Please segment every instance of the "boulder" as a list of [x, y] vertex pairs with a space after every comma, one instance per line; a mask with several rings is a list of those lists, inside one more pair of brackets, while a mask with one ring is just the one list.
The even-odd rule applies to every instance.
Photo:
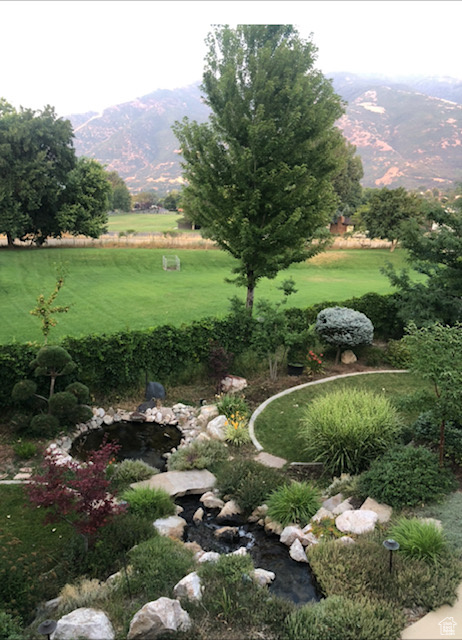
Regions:
[[295, 539], [290, 547], [289, 552], [291, 558], [297, 562], [309, 563], [308, 561], [305, 550], [302, 544], [299, 539]]
[[334, 539], [336, 540], [334, 541], [339, 544], [354, 544], [355, 542], [355, 540], [349, 536], [343, 536], [339, 538]]
[[154, 521], [153, 525], [160, 535], [178, 539], [182, 539], [184, 529], [187, 523], [184, 519], [179, 516], [170, 516], [170, 517], [158, 519]]
[[349, 350], [347, 350], [341, 353], [341, 362], [344, 364], [352, 364], [356, 362], [357, 358], [353, 351]]
[[340, 531], [344, 533], [363, 534], [374, 530], [376, 523], [378, 519], [378, 515], [374, 512], [369, 510], [351, 510], [345, 512], [337, 517], [335, 521], [336, 526]]
[[199, 558], [197, 554], [195, 557], [197, 561], [197, 562], [201, 564], [205, 562], [216, 562], [220, 559], [220, 554], [216, 552], [210, 551], [211, 552], [206, 552], [201, 555]]
[[282, 532], [280, 536], [280, 542], [290, 547], [296, 539], [300, 539], [304, 536], [302, 529], [299, 527], [294, 525], [290, 525], [285, 527]]
[[266, 516], [263, 521], [264, 528], [267, 533], [273, 533], [280, 536], [283, 530], [283, 526], [279, 523], [275, 521], [271, 520], [271, 518], [267, 516]]
[[247, 382], [245, 378], [233, 375], [227, 375], [221, 382], [221, 392], [229, 394], [233, 394], [243, 390], [243, 389], [247, 387]]
[[252, 578], [258, 585], [263, 586], [270, 584], [276, 577], [274, 572], [266, 570], [261, 568], [256, 568], [251, 575]]
[[342, 493], [337, 493], [337, 494], [326, 500], [322, 503], [322, 507], [326, 509], [331, 512], [334, 512], [334, 510], [339, 504], [343, 502], [343, 497]]
[[354, 508], [351, 503], [349, 498], [342, 502], [337, 506], [334, 508], [333, 513], [334, 516], [339, 515], [345, 512], [346, 511], [353, 510]]
[[115, 636], [114, 630], [110, 621], [104, 612], [90, 608], [79, 608], [62, 617], [58, 620], [56, 630], [53, 634], [53, 640], [74, 640], [77, 638], [84, 640], [114, 640]]
[[193, 522], [196, 524], [202, 522], [204, 515], [204, 511], [201, 507], [197, 509], [193, 516]]
[[318, 544], [319, 541], [317, 537], [311, 532], [307, 532], [307, 533], [303, 535], [300, 539], [301, 544], [306, 547], [306, 546], [310, 546], [316, 544]]
[[229, 519], [233, 516], [240, 515], [242, 511], [238, 504], [233, 500], [228, 500], [217, 516], [217, 521]]
[[[166, 597], [162, 597], [144, 605], [135, 615], [131, 621], [129, 630], [127, 640], [154, 640], [164, 634], [180, 631], [188, 631], [191, 626], [191, 621], [187, 612], [183, 610], [178, 600], [174, 600]], [[99, 640], [104, 637], [100, 635]]]
[[216, 480], [215, 476], [206, 469], [201, 470], [181, 471], [169, 471], [152, 476], [150, 479], [131, 484], [131, 488], [138, 487], [160, 488], [166, 491], [170, 496], [174, 497], [192, 494], [202, 494], [212, 489], [215, 484]]
[[225, 415], [220, 415], [210, 421], [207, 425], [206, 430], [207, 435], [212, 439], [224, 441], [226, 436], [226, 429], [228, 421]]
[[378, 522], [382, 523], [386, 523], [390, 520], [392, 513], [392, 507], [388, 505], [381, 503], [376, 502], [373, 498], [368, 497], [365, 501], [360, 508], [360, 510], [368, 510], [372, 511], [376, 513], [378, 517]]
[[193, 602], [197, 602], [201, 600], [202, 596], [201, 581], [197, 572], [192, 572], [186, 576], [176, 584], [173, 590], [174, 596], [179, 599], [186, 599]]
[[154, 399], [164, 400], [166, 395], [164, 386], [158, 382], [151, 381], [147, 382], [145, 392], [145, 400], [150, 401]]
[[248, 522], [252, 523], [257, 522], [266, 517], [268, 510], [268, 506], [265, 504], [258, 506], [254, 509], [252, 513], [248, 518]]
[[219, 412], [217, 406], [213, 404], [214, 405], [203, 405], [200, 410], [200, 412], [197, 418], [197, 423], [200, 428], [204, 429], [210, 421], [218, 416]]
[[239, 548], [229, 554], [229, 555], [233, 555], [244, 556], [248, 555], [248, 553], [246, 547], [239, 547]]
[[334, 517], [332, 512], [323, 507], [321, 507], [311, 519], [312, 521], [317, 522], [325, 518], [329, 518], [331, 519]]
[[228, 526], [224, 526], [214, 531], [214, 536], [220, 540], [227, 542], [232, 542], [236, 541], [239, 537], [239, 531], [238, 527]]
[[201, 496], [200, 500], [206, 508], [213, 509], [222, 509], [225, 505], [224, 501], [217, 497], [214, 493], [209, 491], [205, 493]]

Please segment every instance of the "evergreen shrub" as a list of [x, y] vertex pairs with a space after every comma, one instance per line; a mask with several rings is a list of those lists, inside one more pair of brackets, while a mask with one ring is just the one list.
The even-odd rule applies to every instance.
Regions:
[[398, 508], [408, 506], [412, 507], [439, 500], [455, 488], [455, 481], [452, 472], [445, 468], [441, 468], [438, 463], [438, 456], [425, 448], [401, 445], [389, 450], [383, 456], [372, 463], [370, 469], [361, 475], [358, 482], [359, 491], [364, 496], [370, 496], [379, 502]]
[[[416, 443], [427, 445], [433, 449], [438, 450], [440, 439], [440, 431], [441, 419], [438, 419], [432, 411], [428, 411], [419, 415], [411, 429], [412, 437]], [[456, 464], [462, 464], [462, 425], [452, 421], [445, 422], [445, 430], [444, 453], [446, 457]]]
[[178, 448], [168, 459], [166, 468], [170, 471], [181, 471], [195, 469], [212, 469], [229, 458], [229, 452], [227, 446], [222, 442], [214, 440], [200, 442], [194, 441], [188, 446]]

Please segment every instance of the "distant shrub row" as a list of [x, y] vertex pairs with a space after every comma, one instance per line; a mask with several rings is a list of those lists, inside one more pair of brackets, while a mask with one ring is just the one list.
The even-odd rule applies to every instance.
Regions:
[[[243, 353], [250, 343], [254, 320], [244, 313], [233, 312], [224, 319], [207, 318], [179, 327], [167, 325], [140, 331], [126, 331], [108, 335], [89, 335], [82, 338], [67, 337], [61, 343], [77, 365], [77, 375], [80, 381], [88, 386], [92, 392], [102, 389], [106, 392], [125, 390], [138, 387], [147, 372], [150, 379], [156, 379], [162, 382], [174, 382], [187, 368], [208, 361], [211, 339], [236, 355]], [[404, 329], [397, 318], [398, 301], [394, 294], [382, 295], [370, 293], [361, 297], [343, 301], [342, 305], [364, 313], [373, 322], [376, 338], [401, 338]], [[0, 407], [7, 408], [11, 406], [11, 392], [15, 383], [30, 376], [30, 363], [36, 355], [40, 345], [15, 343], [0, 346]], [[315, 322], [318, 312], [328, 306], [334, 306], [339, 303], [329, 301], [314, 305], [306, 309], [291, 308], [286, 310], [291, 330], [302, 332]], [[72, 381], [62, 378], [61, 383], [65, 385]]]

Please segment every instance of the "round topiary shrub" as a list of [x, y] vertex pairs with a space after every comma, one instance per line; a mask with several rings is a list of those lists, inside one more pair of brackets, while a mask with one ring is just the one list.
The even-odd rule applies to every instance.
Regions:
[[436, 562], [439, 558], [446, 548], [446, 541], [443, 531], [437, 526], [436, 522], [426, 521], [419, 518], [408, 518], [402, 517], [397, 522], [390, 530], [391, 537], [399, 543], [400, 547], [399, 552], [407, 557], [420, 559], [431, 562]]
[[49, 412], [56, 417], [63, 423], [69, 424], [72, 420], [70, 415], [72, 410], [77, 406], [78, 402], [76, 397], [73, 393], [66, 391], [62, 392], [59, 392], [50, 397], [49, 402]]
[[365, 314], [346, 307], [335, 306], [323, 309], [317, 316], [315, 327], [316, 331], [321, 339], [329, 344], [337, 347], [337, 353], [336, 362], [338, 362], [339, 354], [341, 348], [352, 348], [356, 346], [372, 344], [374, 328], [371, 321]]
[[27, 433], [32, 436], [42, 438], [50, 438], [55, 436], [60, 431], [60, 422], [56, 416], [49, 414], [37, 414], [31, 420], [29, 426], [27, 429]]
[[286, 620], [286, 640], [370, 640], [375, 637], [384, 640], [395, 640], [400, 637], [404, 624], [404, 616], [391, 604], [384, 602], [374, 602], [366, 598], [351, 599], [341, 596], [331, 596], [315, 604], [308, 604], [295, 610]]
[[88, 387], [82, 383], [78, 382], [74, 382], [66, 386], [65, 391], [72, 393], [76, 397], [79, 404], [85, 404], [89, 403], [90, 399], [90, 395]]
[[31, 380], [26, 379], [19, 382], [15, 384], [12, 390], [12, 397], [13, 401], [17, 403], [21, 403], [26, 402], [32, 398], [36, 392], [37, 386], [35, 382]]
[[121, 496], [121, 499], [127, 502], [129, 512], [142, 517], [150, 518], [154, 520], [175, 514], [175, 505], [169, 494], [165, 490], [158, 488], [138, 487], [124, 491]]
[[297, 524], [302, 527], [306, 525], [321, 506], [321, 498], [319, 490], [311, 484], [304, 482], [293, 482], [290, 484], [280, 487], [271, 493], [267, 501], [268, 511], [268, 516], [272, 519], [284, 526], [291, 524]]
[[364, 496], [370, 496], [379, 502], [386, 503], [393, 507], [415, 506], [439, 500], [455, 488], [454, 476], [448, 469], [439, 467], [438, 456], [423, 447], [413, 447], [408, 445], [395, 447], [373, 462], [369, 470], [361, 475], [358, 482], [359, 491]]
[[305, 410], [299, 429], [299, 437], [303, 447], [313, 461], [322, 462], [327, 470], [333, 475], [345, 473], [355, 474], [368, 468], [371, 462], [395, 443], [401, 429], [400, 421], [397, 411], [385, 397], [369, 392], [355, 389], [335, 391], [316, 398]]

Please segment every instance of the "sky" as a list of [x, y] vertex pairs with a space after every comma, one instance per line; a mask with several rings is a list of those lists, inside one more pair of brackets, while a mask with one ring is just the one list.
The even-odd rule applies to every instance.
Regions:
[[54, 106], [59, 116], [95, 111], [141, 97], [157, 89], [173, 89], [201, 81], [206, 48], [204, 41], [213, 24], [263, 24], [290, 23], [297, 27], [302, 37], [312, 39], [318, 50], [316, 65], [325, 75], [340, 71], [362, 74], [374, 73], [387, 76], [426, 75], [449, 76], [462, 79], [462, 39], [459, 32], [462, 19], [462, 0], [236, 0], [1, 0], [0, 5], [0, 95], [16, 107], [41, 109], [48, 104]]

